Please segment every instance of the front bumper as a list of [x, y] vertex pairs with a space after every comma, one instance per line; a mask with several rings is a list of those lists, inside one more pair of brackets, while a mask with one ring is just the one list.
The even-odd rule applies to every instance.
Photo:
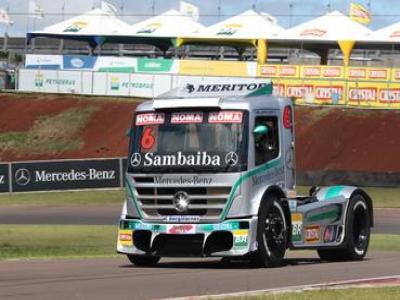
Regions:
[[257, 217], [247, 219], [229, 220], [221, 223], [213, 224], [186, 224], [146, 223], [140, 220], [131, 220], [121, 219], [120, 224], [117, 246], [117, 252], [124, 254], [151, 255], [166, 257], [192, 257], [196, 256], [200, 257], [209, 256], [215, 257], [236, 256], [242, 256], [257, 250], [256, 236], [257, 222]]

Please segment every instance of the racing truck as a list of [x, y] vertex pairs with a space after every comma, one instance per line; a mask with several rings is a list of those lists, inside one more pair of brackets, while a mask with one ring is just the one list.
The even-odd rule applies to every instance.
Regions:
[[161, 257], [220, 257], [225, 261], [244, 259], [259, 267], [275, 267], [282, 264], [287, 249], [312, 249], [317, 251], [321, 259], [329, 261], [346, 260], [362, 260], [367, 253], [373, 219], [373, 202], [364, 190], [353, 186], [312, 187], [308, 196], [298, 196], [296, 191], [294, 107], [291, 99], [272, 95], [271, 82], [257, 87], [251, 86], [244, 87], [239, 91], [219, 85], [196, 93], [192, 86], [173, 90], [157, 98], [141, 103], [136, 109], [130, 131], [129, 155], [127, 170], [125, 174], [126, 195], [119, 224], [117, 252], [125, 255], [136, 266], [149, 266], [157, 264]]

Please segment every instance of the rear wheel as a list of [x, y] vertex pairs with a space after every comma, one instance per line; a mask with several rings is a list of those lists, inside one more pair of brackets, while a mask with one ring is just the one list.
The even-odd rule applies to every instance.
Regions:
[[367, 252], [370, 238], [370, 213], [365, 199], [362, 195], [358, 194], [351, 198], [347, 213], [346, 223], [345, 242], [346, 247], [342, 249], [321, 249], [317, 251], [321, 259], [330, 261], [351, 260], [359, 260], [363, 259]]
[[160, 257], [151, 256], [135, 255], [128, 254], [127, 256], [131, 263], [137, 266], [153, 266], [157, 264], [160, 259]]
[[278, 197], [271, 195], [261, 204], [258, 215], [257, 238], [258, 248], [257, 252], [253, 255], [252, 259], [256, 266], [263, 267], [276, 267], [282, 264], [287, 246], [288, 236], [288, 226], [286, 220], [284, 209]]

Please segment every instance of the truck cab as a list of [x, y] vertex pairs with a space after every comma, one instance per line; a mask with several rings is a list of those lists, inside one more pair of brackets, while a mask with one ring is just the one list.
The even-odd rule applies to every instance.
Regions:
[[[151, 265], [157, 263], [161, 257], [185, 257], [189, 256], [212, 257], [246, 257], [259, 266], [276, 266], [282, 263], [287, 248], [306, 248], [317, 249], [325, 259], [332, 253], [346, 249], [348, 242], [345, 238], [346, 232], [347, 211], [351, 198], [361, 199], [360, 212], [356, 223], [360, 224], [354, 231], [353, 243], [358, 243], [364, 257], [368, 246], [370, 227], [372, 223], [372, 202], [366, 193], [356, 187], [334, 187], [335, 192], [328, 188], [316, 189], [313, 194], [303, 197], [296, 197], [294, 125], [294, 111], [291, 99], [272, 96], [272, 86], [268, 84], [249, 94], [200, 97], [183, 89], [173, 91], [156, 99], [139, 104], [133, 117], [127, 171], [125, 175], [126, 198], [120, 219], [117, 252], [127, 255], [131, 262], [137, 265]], [[325, 201], [326, 193], [331, 195], [330, 202]], [[324, 234], [330, 238], [324, 241]]]

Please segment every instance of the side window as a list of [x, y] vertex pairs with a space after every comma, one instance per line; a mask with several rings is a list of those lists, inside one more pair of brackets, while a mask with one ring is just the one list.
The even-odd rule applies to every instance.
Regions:
[[279, 142], [278, 121], [278, 117], [265, 116], [255, 118], [255, 128], [259, 125], [263, 125], [267, 126], [268, 130], [267, 134], [259, 135], [254, 135], [255, 141], [255, 164], [256, 166], [267, 162], [279, 156]]

